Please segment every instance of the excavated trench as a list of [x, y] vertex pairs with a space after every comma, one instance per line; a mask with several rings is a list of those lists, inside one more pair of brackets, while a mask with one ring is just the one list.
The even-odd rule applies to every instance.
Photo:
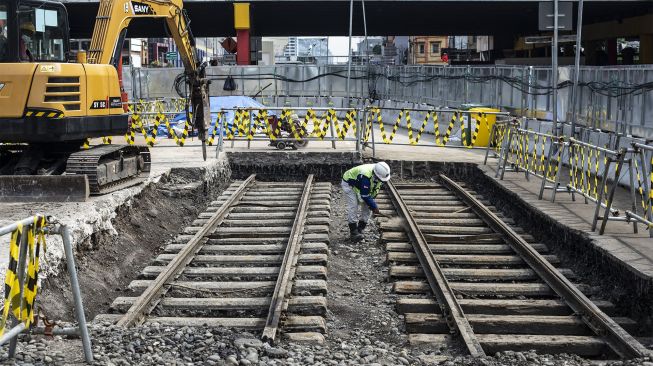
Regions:
[[[388, 279], [385, 246], [381, 241], [376, 223], [371, 224], [363, 242], [355, 243], [349, 241], [339, 183], [343, 172], [362, 161], [359, 155], [349, 152], [338, 153], [276, 152], [262, 153], [227, 153], [228, 165], [209, 181], [202, 171], [191, 169], [174, 169], [168, 176], [146, 188], [127, 205], [119, 208], [113, 223], [118, 232], [117, 236], [104, 232], [97, 232], [78, 248], [78, 270], [88, 318], [107, 311], [113, 299], [126, 293], [128, 285], [172, 239], [214, 200], [232, 180], [242, 179], [255, 172], [261, 181], [299, 181], [314, 173], [316, 181], [332, 182], [330, 237], [328, 272], [327, 347], [347, 354], [347, 348], [396, 346], [408, 348], [404, 319], [395, 309], [396, 296]], [[565, 266], [574, 270], [585, 283], [602, 287], [603, 296], [618, 306], [618, 314], [636, 319], [646, 333], [650, 335], [652, 308], [652, 284], [634, 274], [596, 249], [586, 234], [567, 228], [552, 220], [488, 177], [476, 165], [464, 163], [388, 161], [397, 181], [429, 181], [441, 171], [454, 179], [465, 182], [490, 200], [496, 207], [557, 254]], [[49, 318], [72, 320], [72, 305], [67, 278], [63, 271], [61, 276], [46, 279], [40, 297]], [[421, 356], [432, 359], [458, 353], [455, 349], [441, 348], [430, 349]], [[385, 364], [381, 357], [374, 361]]]
[[[165, 244], [198, 215], [227, 186], [230, 173], [228, 169], [223, 169], [207, 176], [205, 168], [176, 168], [156, 182], [149, 185], [127, 203], [118, 208], [110, 226], [116, 229], [117, 235], [108, 230], [97, 231], [77, 245], [76, 261], [80, 285], [87, 317], [89, 320], [99, 313], [105, 312], [113, 299], [125, 292], [128, 284], [154, 256], [160, 252]], [[57, 276], [46, 278], [43, 282], [39, 300], [43, 307], [44, 314], [51, 319], [72, 321], [74, 316], [69, 279], [65, 270], [61, 270]]]
[[454, 179], [467, 183], [477, 192], [485, 196], [488, 200], [508, 217], [512, 218], [516, 224], [524, 228], [540, 242], [545, 244], [561, 259], [561, 265], [573, 269], [583, 282], [600, 287], [602, 296], [615, 304], [618, 315], [627, 316], [637, 321], [643, 334], [650, 335], [653, 331], [653, 281], [639, 276], [622, 263], [609, 257], [593, 243], [591, 238], [584, 232], [572, 229], [558, 222], [535, 208], [516, 194], [489, 177], [476, 164], [460, 163], [388, 161], [395, 174], [404, 179], [431, 180], [441, 172]]

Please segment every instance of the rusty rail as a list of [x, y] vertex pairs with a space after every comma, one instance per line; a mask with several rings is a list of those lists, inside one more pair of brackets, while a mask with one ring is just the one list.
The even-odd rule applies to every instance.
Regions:
[[117, 323], [117, 325], [127, 327], [140, 324], [144, 318], [157, 304], [166, 291], [166, 285], [180, 273], [193, 258], [196, 253], [207, 240], [207, 236], [218, 226], [229, 212], [234, 203], [238, 202], [242, 196], [254, 181], [256, 175], [254, 174], [248, 177], [226, 201], [221, 206], [202, 227], [189, 241], [188, 243], [145, 290], [132, 305], [127, 312]]
[[429, 247], [427, 242], [416, 221], [411, 214], [407, 205], [403, 200], [395, 186], [390, 182], [386, 185], [392, 201], [397, 211], [401, 217], [407, 224], [408, 229], [408, 234], [411, 239], [411, 243], [417, 256], [432, 291], [452, 333], [460, 335], [464, 342], [471, 356], [476, 357], [484, 357], [485, 353], [478, 340], [469, 322], [456, 298], [454, 291], [450, 286], [442, 269], [435, 258]]
[[294, 278], [297, 265], [298, 254], [301, 248], [301, 241], [308, 211], [308, 206], [314, 177], [312, 173], [308, 177], [304, 186], [302, 196], [300, 200], [284, 255], [279, 274], [271, 300], [265, 327], [262, 334], [263, 340], [273, 343], [277, 334], [280, 320], [284, 311], [288, 305], [287, 298], [292, 289], [292, 282]]
[[444, 185], [454, 193], [464, 202], [471, 207], [476, 214], [491, 228], [496, 232], [502, 234], [508, 244], [537, 274], [552, 290], [556, 292], [596, 335], [603, 337], [612, 350], [624, 358], [637, 358], [650, 356], [651, 352], [602, 311], [561, 273], [518, 234], [470, 193], [458, 184], [443, 174], [440, 174], [440, 179]]

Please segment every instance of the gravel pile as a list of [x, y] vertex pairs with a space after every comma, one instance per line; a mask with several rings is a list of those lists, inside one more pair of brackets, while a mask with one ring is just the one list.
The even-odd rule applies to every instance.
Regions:
[[[501, 365], [590, 366], [590, 361], [571, 355], [538, 355], [533, 352], [504, 352], [486, 358], [454, 357], [443, 354], [443, 350], [436, 346], [426, 350], [412, 349], [371, 339], [364, 331], [356, 340], [331, 339], [325, 345], [305, 344], [284, 344], [273, 347], [260, 341], [252, 334], [228, 330], [197, 327], [172, 328], [154, 324], [128, 329], [119, 328], [105, 324], [92, 326], [93, 346], [95, 357], [95, 365], [119, 366], [124, 365], [222, 365], [229, 366], [244, 365], [368, 365], [372, 366], [389, 365], [497, 366]], [[7, 346], [2, 348], [2, 365], [83, 365], [80, 342], [76, 340], [65, 340], [60, 337], [49, 338], [25, 336], [19, 344], [16, 360], [7, 360]], [[636, 365], [653, 366], [650, 358], [606, 363], [611, 366], [632, 366]]]

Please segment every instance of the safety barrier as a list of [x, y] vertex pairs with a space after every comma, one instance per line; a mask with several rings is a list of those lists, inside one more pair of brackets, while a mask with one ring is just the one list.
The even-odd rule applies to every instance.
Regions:
[[[0, 323], [0, 345], [10, 342], [8, 354], [10, 358], [14, 357], [19, 334], [28, 329], [33, 332], [53, 335], [53, 328], [45, 322], [46, 328], [36, 328], [36, 320], [35, 301], [38, 289], [38, 277], [41, 253], [45, 253], [46, 247], [45, 234], [58, 234], [62, 237], [72, 289], [76, 314], [79, 328], [64, 328], [61, 333], [81, 335], [86, 362], [93, 363], [93, 355], [77, 278], [69, 229], [64, 225], [57, 224], [53, 218], [38, 214], [28, 218], [0, 228], [0, 236], [10, 235], [9, 256], [9, 261], [5, 276], [4, 306]], [[7, 329], [11, 314], [14, 319], [12, 327]]]
[[[358, 117], [359, 113], [357, 109], [337, 108], [277, 107], [267, 108], [241, 108], [221, 109], [222, 125], [226, 133], [225, 137], [230, 140], [235, 140], [241, 137], [247, 140], [254, 140], [257, 136], [267, 140], [292, 139], [299, 141], [310, 139], [319, 140], [346, 140], [352, 135], [356, 136], [358, 128]], [[226, 118], [233, 113], [233, 120], [227, 122]], [[331, 136], [327, 136], [327, 131], [331, 131]], [[304, 111], [304, 113], [297, 113], [297, 111]]]
[[[171, 127], [170, 118], [186, 111], [186, 100], [182, 98], [171, 98], [169, 99], [161, 99], [148, 101], [142, 100], [128, 104], [128, 109], [131, 115], [131, 123], [125, 137], [126, 142], [131, 145], [135, 145], [135, 136], [140, 133], [145, 140], [146, 144], [151, 147], [155, 144], [158, 133], [159, 127], [162, 124], [166, 126], [167, 135], [173, 138], [177, 146], [184, 146], [186, 139], [190, 133], [191, 127], [187, 120], [193, 115], [188, 114], [183, 130], [178, 133]], [[103, 139], [103, 143], [112, 143], [110, 138]]]
[[[383, 144], [436, 146], [475, 147], [480, 134], [486, 136], [492, 127], [497, 116], [508, 116], [506, 112], [445, 109], [392, 108], [373, 106], [362, 108], [346, 108], [302, 106], [266, 107], [225, 108], [212, 112], [207, 133], [207, 142], [209, 146], [218, 144], [221, 149], [223, 140], [238, 141], [247, 141], [249, 149], [251, 141], [269, 140], [273, 145], [299, 147], [309, 141], [330, 141], [333, 149], [338, 141], [355, 142], [358, 151], [361, 143], [374, 149], [376, 124]], [[192, 135], [192, 127], [188, 120], [192, 120], [192, 112], [187, 115], [183, 124], [173, 124], [172, 120], [180, 114], [186, 113], [185, 99], [140, 100], [127, 104], [130, 115], [130, 127], [124, 137], [126, 142], [132, 145], [136, 143], [136, 136], [141, 135], [148, 146], [154, 146], [161, 134], [161, 124], [168, 138], [172, 138], [177, 146], [184, 146], [188, 137]], [[408, 142], [395, 141], [395, 137], [400, 129], [407, 132]], [[109, 144], [113, 142], [111, 137], [103, 137], [102, 144]], [[413, 125], [413, 118], [418, 118], [420, 125]], [[90, 147], [90, 141], [85, 141], [84, 148]], [[427, 139], [423, 137], [425, 133], [434, 136]], [[447, 123], [445, 129], [440, 123]], [[391, 133], [386, 132], [392, 125]]]
[[[633, 180], [633, 170], [632, 159], [626, 159], [627, 151], [623, 149], [615, 151], [570, 138], [569, 142], [565, 144], [568, 153], [569, 181], [566, 187], [575, 201], [574, 194], [579, 194], [585, 198], [585, 202], [590, 201], [594, 202], [596, 207], [592, 223], [592, 231], [596, 230], [598, 220], [602, 220], [600, 235], [604, 232], [607, 220], [633, 222], [633, 230], [637, 234], [637, 224], [625, 216], [621, 216], [618, 210], [612, 207], [612, 196], [608, 192], [610, 180], [611, 165], [615, 164], [611, 190], [615, 190], [624, 164], [629, 165], [630, 188], [631, 192], [632, 208], [635, 209], [635, 194]], [[600, 216], [600, 208], [605, 208], [605, 214]], [[557, 190], [554, 190], [552, 200], [555, 200], [555, 194]]]
[[[491, 134], [491, 144], [487, 147], [484, 165], [492, 152], [498, 159], [494, 176], [502, 180], [506, 171], [523, 172], [527, 181], [531, 175], [541, 179], [540, 189], [538, 198], [542, 200], [546, 189], [552, 190], [551, 201], [555, 202], [557, 192], [568, 192], [571, 196], [572, 200], [576, 201], [576, 195], [582, 196], [586, 203], [592, 202], [595, 206], [592, 222], [592, 231], [596, 230], [600, 220], [599, 234], [603, 234], [608, 221], [620, 221], [633, 224], [633, 231], [637, 233], [637, 221], [645, 223], [650, 230], [652, 197], [650, 191], [653, 182], [641, 182], [640, 173], [645, 176], [651, 172], [653, 161], [648, 158], [653, 147], [634, 143], [640, 156], [640, 165], [633, 156], [635, 152], [624, 149], [616, 151], [571, 138], [566, 138], [528, 130], [523, 128], [515, 121], [495, 125]], [[631, 209], [622, 216], [619, 210], [613, 207], [614, 194], [625, 165], [628, 169], [625, 173], [629, 179]], [[637, 212], [634, 177], [636, 173], [645, 217], [640, 216]], [[605, 211], [602, 215], [601, 208]]]
[[526, 181], [530, 180], [530, 176], [534, 176], [542, 180], [541, 196], [547, 182], [556, 183], [556, 178], [559, 166], [561, 151], [558, 147], [551, 150], [551, 146], [561, 146], [562, 139], [553, 135], [524, 129], [519, 127], [519, 123], [516, 120], [499, 125], [493, 134], [492, 139], [494, 146], [489, 145], [486, 151], [485, 164], [489, 154], [493, 149], [499, 159], [495, 175], [503, 179], [506, 171], [524, 171]]
[[632, 210], [625, 210], [626, 217], [637, 221], [646, 225], [649, 232], [649, 236], [653, 238], [653, 150], [653, 146], [646, 145], [638, 143], [632, 143], [633, 150], [632, 151], [633, 166], [637, 181], [637, 190], [639, 194], [643, 211], [642, 215], [638, 214], [636, 209]]
[[[371, 145], [374, 157], [376, 153], [376, 145], [385, 145], [389, 144], [403, 146], [459, 147], [470, 148], [476, 147], [480, 135], [484, 136], [482, 144], [484, 147], [488, 142], [487, 136], [491, 134], [496, 117], [509, 115], [505, 112], [426, 108], [398, 108], [369, 106], [364, 109], [362, 143], [364, 147]], [[397, 141], [396, 137], [401, 130], [402, 141]], [[378, 136], [374, 131], [378, 125]], [[457, 143], [452, 143], [454, 135]], [[424, 133], [429, 134], [428, 138], [424, 137]], [[448, 123], [443, 129], [442, 123]], [[414, 125], [413, 120], [420, 121]], [[376, 141], [380, 136], [380, 142]]]

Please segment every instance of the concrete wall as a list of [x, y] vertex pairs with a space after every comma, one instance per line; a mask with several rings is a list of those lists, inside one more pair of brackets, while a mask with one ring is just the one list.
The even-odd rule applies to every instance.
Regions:
[[[368, 97], [424, 103], [434, 106], [457, 108], [466, 103], [482, 104], [510, 111], [517, 115], [551, 120], [552, 102], [550, 91], [551, 67], [515, 66], [374, 66], [369, 69], [364, 66], [352, 66], [352, 79], [348, 90], [346, 81], [347, 65], [318, 66], [314, 65], [280, 65], [276, 66], [230, 66], [208, 67], [207, 72], [212, 81], [211, 95], [256, 95], [262, 98], [285, 97], [317, 98]], [[653, 65], [632, 66], [581, 67], [577, 109], [571, 107], [571, 88], [568, 83], [573, 79], [573, 68], [565, 67], [559, 68], [559, 79], [563, 86], [559, 89], [558, 108], [560, 121], [570, 121], [572, 113], [576, 113], [580, 124], [600, 129], [653, 138], [653, 90], [645, 85], [653, 82]], [[178, 97], [172, 85], [174, 78], [183, 71], [179, 68], [141, 69], [125, 67], [125, 87], [131, 98], [151, 98]], [[236, 91], [223, 91], [224, 79], [230, 75], [236, 80]]]

